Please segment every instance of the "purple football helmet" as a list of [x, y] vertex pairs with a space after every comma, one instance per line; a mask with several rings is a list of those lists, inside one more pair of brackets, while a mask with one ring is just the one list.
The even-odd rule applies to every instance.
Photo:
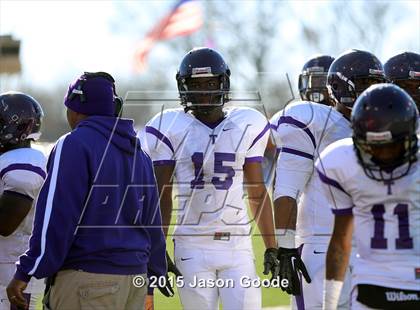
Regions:
[[299, 76], [298, 84], [300, 96], [302, 100], [310, 101], [328, 105], [330, 104], [328, 100], [328, 92], [326, 86], [327, 78], [327, 74], [330, 66], [334, 59], [333, 57], [326, 55], [316, 55], [310, 59], [305, 63]]
[[360, 94], [371, 85], [378, 83], [382, 83], [386, 81], [382, 65], [378, 58], [369, 52], [353, 49], [345, 52], [336, 58], [329, 68], [327, 80], [327, 87], [331, 98], [335, 104], [342, 104], [351, 109], [355, 101]]
[[35, 140], [39, 139], [41, 134], [40, 130], [41, 126], [42, 118], [44, 114], [40, 104], [32, 97], [26, 94], [18, 92], [11, 91], [0, 94], [0, 148], [3, 149], [16, 145], [23, 141], [28, 139]]
[[420, 109], [420, 54], [415, 53], [411, 52], [405, 52], [391, 57], [384, 65], [385, 74], [388, 80], [404, 89], [415, 101], [418, 109]]

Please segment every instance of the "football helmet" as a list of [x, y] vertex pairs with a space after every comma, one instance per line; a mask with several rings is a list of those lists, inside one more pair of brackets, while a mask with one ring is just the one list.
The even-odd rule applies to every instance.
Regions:
[[40, 104], [32, 97], [26, 94], [19, 92], [10, 91], [0, 94], [0, 148], [3, 149], [16, 145], [27, 139], [38, 140], [41, 134], [40, 130], [41, 126], [42, 118], [44, 114]]
[[[186, 111], [191, 110], [209, 111], [217, 107], [223, 106], [225, 102], [229, 101], [230, 79], [230, 69], [221, 55], [213, 49], [204, 47], [195, 48], [187, 53], [182, 60], [178, 71], [176, 75], [176, 79], [181, 103], [184, 107]], [[198, 87], [194, 86], [199, 82], [204, 82]], [[208, 82], [208, 87], [206, 86]]]
[[343, 53], [334, 60], [329, 69], [327, 79], [327, 86], [329, 94], [335, 104], [342, 104], [351, 109], [358, 96], [366, 89], [373, 84], [382, 83], [386, 81], [382, 65], [378, 58], [370, 52], [352, 49]]
[[[397, 86], [392, 84], [378, 84], [370, 87], [363, 93], [357, 99], [352, 111], [351, 118], [351, 122], [353, 130], [353, 139], [357, 156], [367, 176], [375, 180], [382, 181], [391, 181], [402, 177], [408, 173], [412, 163], [416, 161], [417, 153], [417, 137], [416, 132], [418, 124], [418, 111], [412, 98], [403, 90]], [[406, 164], [407, 168], [402, 168], [398, 173], [394, 173], [394, 169]], [[383, 173], [386, 172], [387, 176]]]
[[334, 58], [330, 56], [326, 55], [316, 55], [309, 60], [305, 63], [299, 76], [298, 84], [300, 96], [302, 100], [310, 101], [329, 105], [328, 98], [328, 92], [326, 86], [327, 76], [328, 70], [331, 64], [334, 60]]
[[388, 80], [404, 89], [414, 100], [416, 103], [419, 110], [420, 106], [420, 54], [415, 53], [411, 52], [405, 52], [391, 57], [384, 65], [385, 74]]

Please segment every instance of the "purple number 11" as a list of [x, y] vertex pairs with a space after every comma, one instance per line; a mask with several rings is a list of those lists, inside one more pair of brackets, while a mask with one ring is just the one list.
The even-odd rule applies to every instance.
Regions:
[[[410, 236], [409, 229], [408, 204], [397, 204], [394, 209], [394, 213], [398, 218], [398, 223], [399, 237], [395, 241], [395, 245], [396, 249], [413, 249], [413, 240]], [[371, 238], [371, 248], [378, 249], [387, 249], [387, 240], [384, 236], [384, 232], [385, 224], [384, 220], [385, 206], [382, 204], [377, 204], [372, 207], [371, 212], [374, 218], [374, 237]]]

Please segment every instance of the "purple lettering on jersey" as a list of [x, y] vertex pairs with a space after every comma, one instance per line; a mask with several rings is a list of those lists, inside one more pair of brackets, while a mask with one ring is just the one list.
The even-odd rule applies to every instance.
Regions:
[[385, 225], [383, 216], [385, 212], [385, 207], [381, 204], [377, 204], [372, 207], [371, 212], [373, 214], [374, 220], [374, 235], [371, 239], [371, 248], [378, 249], [386, 249], [387, 247], [387, 240], [384, 236], [384, 225]]
[[229, 162], [235, 162], [235, 153], [223, 153], [215, 152], [214, 173], [223, 173], [227, 174], [224, 180], [222, 180], [218, 177], [213, 177], [212, 182], [216, 188], [216, 189], [227, 190], [232, 186], [233, 180], [231, 179], [235, 176], [235, 171], [232, 166], [224, 166], [223, 163], [224, 161]]
[[[219, 190], [228, 190], [232, 186], [233, 182], [233, 178], [235, 174], [235, 171], [232, 166], [224, 166], [222, 162], [235, 162], [235, 153], [226, 153], [214, 152], [214, 173], [222, 173], [226, 174], [225, 179], [221, 181], [221, 178], [217, 177], [212, 177], [211, 183]], [[195, 178], [191, 182], [191, 189], [203, 189], [205, 184], [203, 170], [204, 154], [201, 152], [196, 152], [192, 155], [192, 159], [194, 166], [194, 170]]]
[[191, 158], [194, 166], [194, 172], [195, 178], [190, 182], [192, 190], [193, 189], [203, 189], [204, 187], [204, 182], [203, 177], [204, 179], [203, 169], [203, 165], [204, 157], [203, 153], [199, 152], [195, 152], [192, 156]]
[[[409, 223], [408, 204], [397, 204], [394, 210], [394, 215], [397, 215], [398, 221], [399, 237], [395, 241], [395, 245], [396, 249], [413, 249], [413, 240], [410, 236], [409, 229]], [[371, 211], [374, 217], [374, 236], [371, 240], [371, 248], [378, 249], [387, 249], [387, 240], [384, 236], [384, 227], [385, 223], [384, 220], [385, 206], [382, 204], [378, 204], [373, 206]]]
[[413, 240], [414, 239], [410, 238], [409, 231], [409, 226], [408, 205], [406, 204], [399, 204], [395, 207], [394, 212], [394, 214], [398, 216], [399, 227], [399, 238], [396, 239], [395, 243], [396, 249], [412, 249], [413, 247]]

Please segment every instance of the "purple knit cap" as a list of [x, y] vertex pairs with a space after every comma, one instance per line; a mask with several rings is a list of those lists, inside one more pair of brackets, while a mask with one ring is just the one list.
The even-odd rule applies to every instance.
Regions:
[[86, 73], [78, 78], [74, 83], [70, 84], [68, 91], [64, 99], [64, 105], [73, 111], [87, 115], [115, 116], [114, 89], [114, 83], [109, 79], [99, 75], [95, 76], [90, 75], [87, 79]]

